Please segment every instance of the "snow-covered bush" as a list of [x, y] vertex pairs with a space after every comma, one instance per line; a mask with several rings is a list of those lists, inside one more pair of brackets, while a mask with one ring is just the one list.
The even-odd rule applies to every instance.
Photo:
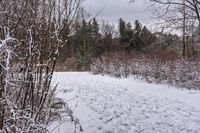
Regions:
[[197, 58], [192, 60], [176, 58], [172, 59], [163, 59], [155, 56], [144, 55], [129, 57], [123, 56], [123, 58], [120, 56], [123, 54], [112, 56], [112, 54], [108, 56], [103, 56], [93, 61], [92, 65], [91, 66], [91, 71], [95, 74], [108, 74], [112, 76], [119, 77], [126, 77], [130, 75], [133, 75], [139, 78], [141, 78], [147, 80], [148, 82], [165, 83], [175, 86], [181, 87], [185, 87], [191, 89], [200, 89], [200, 62]]
[[[46, 128], [49, 123], [53, 120], [53, 117], [58, 119], [61, 114], [59, 113], [59, 109], [54, 108], [53, 104], [56, 102], [55, 97], [55, 88], [50, 85], [51, 78], [53, 73], [46, 73], [47, 68], [42, 65], [40, 67], [38, 64], [32, 64], [32, 62], [27, 62], [27, 64], [24, 64], [24, 70], [20, 72], [16, 72], [13, 68], [16, 68], [13, 64], [14, 60], [15, 50], [19, 43], [17, 39], [10, 36], [9, 32], [5, 31], [6, 35], [4, 40], [1, 40], [0, 47], [0, 132], [16, 133], [23, 132], [39, 132], [44, 133], [48, 132]], [[29, 58], [35, 58], [34, 54], [30, 54]], [[40, 69], [42, 72], [37, 71]], [[43, 69], [40, 68], [43, 66]], [[57, 115], [51, 115], [56, 114]]]
[[[63, 115], [69, 118], [76, 126], [78, 122], [77, 119], [73, 118], [73, 111], [68, 108], [62, 101], [55, 98], [55, 93], [56, 87], [51, 84], [54, 71], [60, 48], [67, 42], [66, 39], [69, 34], [64, 32], [68, 29], [69, 20], [71, 25], [80, 5], [80, 1], [71, 1], [72, 3], [68, 5], [68, 0], [57, 1], [45, 0], [38, 0], [34, 1], [30, 0], [1, 0], [0, 5], [0, 133], [44, 133], [48, 132], [47, 127], [53, 120], [63, 119]], [[60, 6], [59, 10], [57, 10], [57, 6]]]

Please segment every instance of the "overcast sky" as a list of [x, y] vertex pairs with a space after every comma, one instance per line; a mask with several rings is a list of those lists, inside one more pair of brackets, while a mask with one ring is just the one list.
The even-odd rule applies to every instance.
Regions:
[[149, 26], [153, 25], [152, 18], [152, 16], [149, 10], [147, 10], [147, 4], [145, 4], [144, 0], [137, 0], [137, 2], [133, 4], [131, 4], [130, 5], [129, 0], [86, 0], [86, 2], [84, 4], [88, 12], [89, 11], [94, 17], [100, 10], [104, 9], [103, 10], [97, 17], [99, 19], [103, 19], [108, 21], [109, 22], [117, 24], [116, 23], [118, 22], [119, 18], [122, 18], [128, 22], [134, 23], [133, 22], [138, 19], [143, 23], [143, 24], [148, 25], [149, 28], [152, 28]]

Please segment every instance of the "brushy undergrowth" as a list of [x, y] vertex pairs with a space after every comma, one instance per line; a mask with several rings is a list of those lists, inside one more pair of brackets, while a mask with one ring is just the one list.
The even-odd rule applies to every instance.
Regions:
[[174, 56], [164, 56], [152, 55], [126, 56], [128, 55], [121, 53], [123, 54], [114, 53], [116, 54], [112, 54], [106, 55], [94, 60], [91, 66], [91, 71], [95, 74], [107, 74], [116, 77], [127, 77], [131, 75], [140, 78], [144, 79], [149, 82], [163, 83], [167, 83], [167, 84], [179, 87], [182, 87], [190, 89], [200, 89], [200, 63], [199, 59], [187, 59], [177, 58]]

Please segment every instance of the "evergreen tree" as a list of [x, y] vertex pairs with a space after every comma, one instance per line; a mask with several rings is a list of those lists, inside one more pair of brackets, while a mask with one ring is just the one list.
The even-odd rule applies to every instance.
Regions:
[[119, 28], [120, 38], [119, 36], [120, 41], [123, 46], [124, 47], [128, 50], [146, 51], [148, 50], [148, 46], [152, 44], [152, 42], [154, 42], [156, 38], [147, 28], [146, 26], [142, 27], [142, 24], [137, 19], [134, 23], [134, 27], [133, 29], [131, 23], [127, 23], [121, 19], [119, 21]]
[[133, 31], [134, 33], [132, 40], [134, 40], [131, 42], [133, 42], [131, 46], [133, 48], [137, 50], [141, 51], [143, 46], [142, 45], [141, 30], [142, 32], [142, 25], [137, 19], [134, 24], [135, 26]]
[[136, 35], [137, 33], [139, 35], [140, 34], [142, 29], [142, 24], [138, 21], [140, 20], [136, 20], [134, 23], [135, 27], [134, 31]]
[[93, 28], [92, 26], [93, 30], [94, 33], [96, 38], [97, 37], [98, 39], [99, 35], [99, 25], [97, 21], [96, 22], [96, 18], [93, 18], [93, 23], [92, 21]]
[[141, 36], [143, 48], [144, 46], [146, 50], [150, 49], [148, 48], [152, 43], [156, 41], [156, 36], [149, 31], [146, 26], [144, 26], [141, 32]]
[[131, 23], [127, 23], [126, 30], [126, 39], [125, 39], [128, 44], [127, 48], [130, 48], [133, 44], [134, 43], [133, 40], [134, 42], [133, 37], [134, 34]]
[[124, 20], [120, 18], [119, 21], [119, 38], [121, 43], [124, 44], [127, 42], [126, 37], [126, 24]]

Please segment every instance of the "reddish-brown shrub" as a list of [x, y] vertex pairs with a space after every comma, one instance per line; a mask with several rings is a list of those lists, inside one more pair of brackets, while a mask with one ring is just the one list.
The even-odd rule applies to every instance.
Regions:
[[180, 87], [185, 87], [191, 89], [200, 89], [200, 63], [199, 59], [183, 59], [178, 57], [174, 52], [170, 51], [166, 51], [164, 52], [160, 52], [148, 54], [138, 54], [134, 53], [128, 54], [124, 52], [113, 53], [107, 54], [99, 58], [94, 60], [91, 66], [91, 71], [96, 74], [108, 74], [112, 76], [119, 77], [126, 77], [130, 75], [134, 75], [137, 77], [143, 78], [149, 82], [155, 82], [159, 83], [163, 82], [172, 85]]

